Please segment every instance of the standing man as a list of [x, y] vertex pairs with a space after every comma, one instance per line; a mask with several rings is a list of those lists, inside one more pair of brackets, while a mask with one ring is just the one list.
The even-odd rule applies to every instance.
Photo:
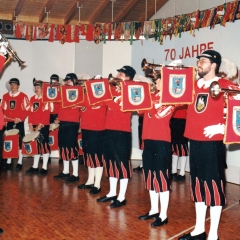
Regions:
[[[78, 170], [78, 145], [77, 141], [79, 125], [79, 108], [76, 106], [64, 108], [61, 106], [59, 110], [58, 116], [58, 120], [55, 121], [55, 123], [59, 123], [58, 141], [59, 147], [59, 155], [60, 153], [59, 159], [63, 161], [63, 171], [59, 174], [53, 177], [57, 180], [60, 179], [64, 179], [68, 182], [75, 182], [79, 181]], [[77, 80], [77, 76], [73, 72], [66, 75], [64, 81], [66, 86], [73, 86]], [[71, 160], [74, 173], [70, 176], [69, 169], [69, 163]]]
[[[105, 202], [113, 200], [113, 202], [109, 207], [115, 208], [120, 207], [126, 205], [125, 193], [126, 193], [129, 178], [132, 176], [132, 171], [130, 162], [131, 148], [131, 112], [125, 112], [121, 111], [120, 102], [120, 96], [119, 96], [112, 100], [106, 101], [107, 107], [106, 123], [105, 127], [104, 152], [104, 163], [107, 177], [109, 177], [110, 189], [108, 194], [102, 197], [97, 199], [97, 202]], [[128, 66], [124, 66], [120, 69], [116, 71], [118, 71], [116, 78], [126, 81], [133, 80], [136, 72], [132, 67]], [[120, 189], [118, 197], [116, 193], [117, 187], [117, 183], [120, 178]], [[115, 91], [117, 91], [117, 87], [114, 87]]]
[[[20, 147], [19, 153], [19, 157], [18, 162], [16, 167], [17, 171], [22, 169], [22, 159], [23, 157], [21, 147], [22, 149], [22, 140], [25, 135], [24, 124], [24, 122], [27, 116], [27, 110], [29, 107], [29, 100], [27, 96], [27, 95], [22, 92], [19, 91], [20, 82], [18, 78], [13, 78], [9, 80], [10, 88], [10, 92], [3, 95], [2, 103], [2, 107], [4, 115], [5, 121], [7, 124], [6, 128], [7, 130], [14, 129], [18, 129], [19, 131], [19, 149]], [[6, 169], [11, 169], [12, 167], [12, 159], [8, 157], [6, 165]]]
[[190, 139], [190, 164], [191, 186], [191, 199], [195, 202], [196, 218], [196, 224], [194, 230], [190, 233], [179, 238], [179, 240], [187, 240], [196, 239], [203, 240], [208, 239], [205, 230], [205, 220], [207, 207], [210, 206], [210, 230], [208, 236], [209, 240], [218, 240], [218, 229], [222, 208], [226, 203], [224, 187], [225, 182], [224, 177], [225, 147], [223, 143], [224, 125], [223, 113], [224, 105], [223, 92], [218, 98], [212, 99], [209, 92], [209, 86], [213, 81], [217, 81], [221, 88], [227, 88], [231, 83], [230, 81], [217, 77], [222, 60], [221, 55], [217, 52], [213, 50], [206, 50], [198, 58], [197, 64], [199, 80], [195, 81], [195, 93], [193, 103], [189, 105], [186, 121], [185, 136]]

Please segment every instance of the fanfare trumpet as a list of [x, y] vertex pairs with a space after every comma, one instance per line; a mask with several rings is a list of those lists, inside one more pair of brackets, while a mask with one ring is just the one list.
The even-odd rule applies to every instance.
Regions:
[[8, 57], [6, 61], [5, 60], [5, 64], [9, 62], [11, 60], [17, 61], [19, 65], [20, 66], [24, 65], [25, 61], [22, 61], [18, 56], [16, 52], [12, 46], [11, 45], [7, 38], [0, 32], [0, 43], [2, 43], [2, 48], [6, 48], [5, 49], [8, 54]]
[[240, 93], [240, 90], [238, 89], [233, 89], [221, 88], [217, 81], [213, 81], [215, 82], [212, 82], [209, 88], [209, 91], [212, 98], [217, 98], [215, 97], [219, 96], [220, 93], [223, 92], [238, 94]]

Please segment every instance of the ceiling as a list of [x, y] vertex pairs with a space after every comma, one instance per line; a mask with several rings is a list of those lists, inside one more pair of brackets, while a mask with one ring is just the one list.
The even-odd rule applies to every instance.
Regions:
[[43, 23], [48, 22], [54, 24], [79, 24], [79, 10], [80, 12], [80, 22], [84, 24], [107, 23], [113, 22], [145, 21], [150, 19], [168, 0], [91, 0], [0, 0], [0, 18], [3, 20], [12, 20], [20, 22], [21, 21], [25, 23]]

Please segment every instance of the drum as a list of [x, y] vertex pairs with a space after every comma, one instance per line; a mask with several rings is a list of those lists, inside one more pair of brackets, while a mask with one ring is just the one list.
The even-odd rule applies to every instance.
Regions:
[[50, 129], [49, 136], [49, 144], [51, 151], [59, 150], [58, 149], [58, 132], [59, 124], [52, 123], [51, 125], [50, 123], [49, 131]]
[[6, 130], [4, 133], [3, 141], [3, 145], [2, 158], [18, 158], [19, 156], [19, 130], [17, 129], [13, 129], [9, 130]]
[[28, 134], [23, 138], [23, 142], [22, 153], [24, 155], [34, 155], [38, 154], [37, 140], [38, 141], [39, 141], [40, 133], [39, 131], [36, 131], [32, 132]]

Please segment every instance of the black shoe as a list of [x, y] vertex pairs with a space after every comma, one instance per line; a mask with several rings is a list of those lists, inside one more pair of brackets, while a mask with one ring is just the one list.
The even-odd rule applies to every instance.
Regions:
[[97, 193], [101, 192], [101, 188], [94, 187], [88, 192], [91, 194], [99, 194]]
[[61, 179], [66, 179], [70, 177], [70, 176], [69, 172], [68, 174], [65, 174], [61, 172], [61, 173], [55, 176], [54, 175], [54, 179], [58, 180]]
[[166, 218], [163, 222], [162, 220], [159, 216], [155, 221], [151, 223], [151, 226], [155, 227], [156, 226], [161, 226], [168, 223], [168, 218]]
[[71, 183], [79, 181], [79, 176], [75, 176], [73, 175], [69, 177], [66, 179], [67, 184], [68, 183]]
[[121, 203], [120, 201], [116, 199], [117, 200], [113, 200], [115, 201], [110, 205], [110, 207], [115, 208], [122, 207], [120, 206], [125, 206], [126, 204], [126, 199], [124, 199]]
[[176, 179], [178, 181], [185, 181], [185, 174], [184, 176], [180, 175], [178, 175]]
[[17, 164], [16, 166], [16, 170], [22, 170], [22, 164]]
[[137, 217], [141, 220], [147, 220], [153, 218], [155, 219], [159, 217], [159, 213], [153, 214], [151, 215], [150, 216], [148, 212], [147, 214]]
[[94, 184], [86, 185], [87, 184], [82, 184], [77, 187], [80, 189], [92, 189], [94, 186]]
[[0, 234], [4, 234], [2, 233], [4, 232], [2, 228], [0, 228]]
[[35, 174], [36, 172], [36, 175], [39, 171], [39, 169], [38, 168], [34, 168], [32, 167], [30, 168], [24, 173], [29, 174]]
[[58, 162], [60, 163], [58, 164], [63, 164], [63, 160], [61, 159], [60, 158]]
[[48, 171], [44, 169], [41, 169], [38, 174], [41, 175], [47, 175], [47, 173]]
[[12, 168], [12, 163], [5, 163], [2, 168], [4, 170], [11, 170]]
[[48, 158], [48, 163], [51, 163], [51, 157]]
[[206, 240], [207, 238], [206, 233], [204, 232], [198, 235], [192, 236], [191, 235], [190, 233], [186, 234], [185, 234], [181, 237], [178, 238], [178, 240]]
[[133, 168], [133, 171], [142, 171], [143, 167], [139, 166], [135, 168]]
[[173, 180], [177, 181], [177, 173], [173, 173], [175, 174], [171, 174], [170, 179]]
[[113, 200], [116, 200], [117, 198], [117, 196], [107, 197], [106, 195], [102, 197], [97, 199], [97, 202], [105, 202]]

